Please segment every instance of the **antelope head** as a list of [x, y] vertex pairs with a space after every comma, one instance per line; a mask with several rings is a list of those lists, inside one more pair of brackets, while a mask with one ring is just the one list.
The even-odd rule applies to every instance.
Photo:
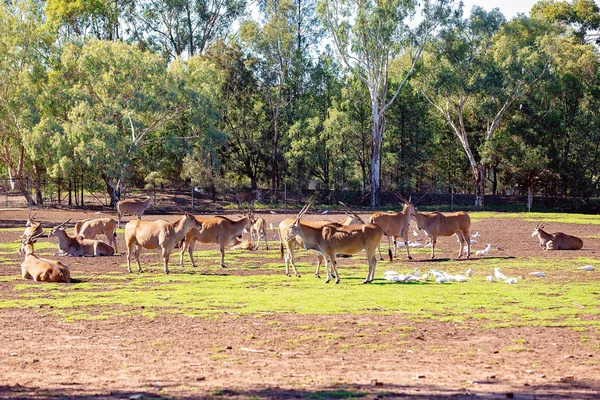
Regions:
[[538, 224], [533, 232], [531, 236], [534, 237], [539, 235], [539, 231], [546, 225], [543, 223], [538, 223]]
[[52, 230], [48, 233], [48, 237], [50, 237], [55, 236], [57, 231], [61, 230], [64, 231], [65, 229], [66, 224], [68, 224], [71, 220], [71, 218], [68, 219], [68, 220], [61, 224], [51, 229]]
[[21, 245], [18, 251], [19, 255], [25, 255], [28, 253], [27, 248], [30, 245], [34, 245], [32, 244], [36, 243], [37, 239], [45, 235], [46, 233], [42, 231], [42, 232], [33, 235], [27, 236], [22, 240]]
[[299, 234], [299, 224], [300, 220], [312, 205], [313, 199], [312, 197], [307, 204], [303, 207], [296, 217], [294, 221], [289, 227], [288, 232], [285, 239], [286, 241], [290, 241], [293, 238]]
[[362, 218], [351, 210], [346, 204], [340, 201], [337, 202], [344, 208], [346, 215], [350, 217], [359, 221], [360, 221], [361, 224], [365, 224], [364, 220], [362, 220]]

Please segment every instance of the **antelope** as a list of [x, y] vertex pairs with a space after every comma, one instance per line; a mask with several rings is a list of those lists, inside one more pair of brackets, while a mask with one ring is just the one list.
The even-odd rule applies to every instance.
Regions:
[[[403, 210], [398, 212], [377, 212], [371, 215], [369, 219], [369, 223], [375, 224], [385, 231], [388, 236], [393, 236], [393, 242], [396, 243], [396, 238], [401, 237], [403, 238], [408, 259], [413, 259], [410, 255], [408, 243], [408, 234], [411, 217], [410, 212], [415, 209], [414, 205], [407, 199], [397, 193], [396, 195], [404, 204]], [[394, 246], [394, 257], [397, 256], [396, 246]], [[383, 260], [380, 249], [379, 247], [379, 254], [380, 260]]]
[[88, 239], [84, 239], [80, 237], [73, 237], [68, 235], [64, 227], [71, 219], [55, 227], [49, 232], [48, 237], [56, 236], [58, 239], [60, 252], [55, 255], [64, 256], [110, 256], [114, 255], [115, 251], [110, 245], [98, 240]]
[[251, 238], [250, 242], [254, 241], [254, 235], [257, 238], [256, 249], [257, 250], [260, 244], [262, 238], [264, 238], [266, 250], [269, 250], [268, 246], [267, 237], [266, 233], [267, 233], [266, 223], [265, 219], [258, 217], [253, 224], [250, 229], [250, 238]]
[[21, 270], [23, 279], [32, 279], [37, 282], [71, 282], [69, 267], [59, 262], [42, 258], [34, 254], [34, 243], [36, 243], [36, 239], [44, 235], [44, 231], [34, 235], [27, 235], [21, 244], [19, 251], [19, 255], [26, 255], [21, 265]]
[[37, 213], [32, 216], [29, 214], [28, 218], [26, 222], [26, 228], [20, 238], [25, 238], [29, 236], [34, 236], [40, 234], [42, 231], [41, 223], [36, 222], [34, 219], [37, 214]]
[[540, 246], [546, 250], [580, 250], [583, 246], [583, 242], [580, 238], [560, 232], [554, 233], [547, 233], [542, 228], [546, 225], [542, 223], [543, 224], [538, 224], [532, 234], [532, 237], [538, 236]]
[[234, 196], [240, 212], [242, 211], [242, 207], [241, 207], [243, 203], [247, 203], [248, 205], [249, 212], [254, 210], [254, 203], [259, 200], [266, 195], [268, 191], [261, 195], [260, 190], [253, 190], [251, 191], [243, 191], [236, 194]]
[[[304, 248], [304, 242], [300, 236], [296, 236], [290, 240], [284, 240], [289, 230], [290, 225], [294, 222], [294, 218], [288, 218], [280, 222], [279, 229], [280, 251], [281, 259], [284, 259], [284, 246], [286, 250], [285, 255], [285, 262], [286, 268], [285, 273], [288, 277], [291, 276], [289, 272], [289, 266], [291, 262], [295, 275], [295, 276], [300, 277], [294, 259], [294, 251], [297, 245]], [[347, 226], [361, 224], [365, 223], [360, 216], [352, 212], [348, 206], [341, 202], [339, 202], [345, 210], [347, 216], [341, 223], [330, 221], [309, 222], [305, 221], [301, 223], [311, 225], [317, 228], [321, 228], [326, 225], [331, 224], [339, 226]], [[320, 267], [325, 261], [325, 259], [321, 253], [319, 253], [315, 273], [316, 278], [320, 278]]]
[[467, 258], [470, 258], [471, 251], [470, 236], [469, 230], [470, 228], [470, 218], [468, 214], [464, 212], [459, 212], [444, 214], [438, 212], [424, 213], [419, 212], [413, 207], [410, 211], [410, 215], [415, 221], [419, 230], [424, 230], [431, 239], [431, 259], [434, 259], [435, 245], [439, 236], [451, 236], [456, 233], [459, 240], [460, 249], [458, 257], [461, 258], [463, 253], [463, 248], [466, 242], [467, 250]]
[[153, 201], [152, 197], [148, 196], [145, 200], [121, 200], [117, 202], [118, 224], [119, 229], [122, 216], [127, 215], [137, 215], [138, 220], [141, 220], [141, 217], [145, 211], [150, 205]]
[[180, 259], [180, 265], [183, 266], [183, 258], [185, 250], [188, 250], [193, 267], [196, 267], [195, 261], [193, 257], [193, 252], [196, 241], [203, 243], [215, 243], [219, 244], [221, 257], [220, 262], [220, 267], [227, 268], [224, 262], [225, 246], [235, 237], [240, 236], [245, 229], [249, 229], [253, 225], [254, 221], [252, 212], [237, 220], [232, 220], [223, 216], [217, 216], [210, 218], [195, 217], [201, 227], [191, 229], [185, 236], [184, 244], [181, 248]]
[[202, 225], [190, 214], [184, 211], [184, 215], [172, 223], [163, 220], [149, 221], [133, 220], [127, 223], [125, 227], [125, 238], [127, 249], [127, 264], [128, 272], [132, 274], [131, 265], [131, 254], [134, 253], [139, 272], [143, 273], [139, 260], [139, 253], [141, 248], [152, 249], [161, 248], [161, 254], [163, 258], [165, 275], [169, 273], [168, 265], [170, 254], [176, 246], [186, 235], [192, 229], [198, 229]]
[[247, 240], [242, 240], [241, 235], [233, 238], [231, 242], [233, 245], [231, 249], [234, 250], [246, 250], [250, 251], [255, 250], [255, 248], [252, 242]]
[[[377, 262], [375, 253], [382, 236], [386, 233], [376, 225], [372, 224], [366, 224], [347, 226], [336, 226], [332, 224], [325, 225], [321, 228], [316, 228], [301, 222], [302, 216], [306, 213], [312, 202], [309, 202], [300, 212], [290, 226], [285, 240], [288, 241], [299, 235], [302, 239], [306, 248], [315, 249], [325, 256], [328, 263], [326, 284], [330, 281], [332, 270], [335, 275], [335, 283], [338, 284], [340, 280], [339, 274], [337, 270], [337, 265], [336, 254], [355, 254], [365, 249], [369, 267], [367, 277], [363, 283], [369, 283], [373, 281]], [[391, 250], [389, 250], [390, 260], [392, 257]]]
[[117, 222], [110, 218], [101, 218], [99, 219], [91, 219], [80, 221], [76, 223], [73, 232], [74, 236], [79, 236], [86, 239], [94, 239], [96, 235], [103, 234], [106, 236], [109, 245], [110, 245], [114, 248], [115, 252], [118, 252], [117, 247], [116, 234]]

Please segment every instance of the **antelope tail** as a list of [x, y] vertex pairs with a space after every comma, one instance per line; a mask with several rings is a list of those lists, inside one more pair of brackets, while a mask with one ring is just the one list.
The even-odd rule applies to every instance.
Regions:
[[280, 259], [284, 259], [284, 249], [283, 244], [280, 239], [280, 247], [279, 245], [280, 253]]

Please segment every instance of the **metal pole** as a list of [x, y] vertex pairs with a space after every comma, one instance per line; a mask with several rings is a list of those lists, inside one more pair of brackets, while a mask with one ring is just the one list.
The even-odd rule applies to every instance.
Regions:
[[192, 209], [194, 209], [194, 186], [192, 183], [191, 188], [192, 204]]
[[285, 182], [284, 184], [284, 209], [288, 208], [287, 207], [287, 186]]

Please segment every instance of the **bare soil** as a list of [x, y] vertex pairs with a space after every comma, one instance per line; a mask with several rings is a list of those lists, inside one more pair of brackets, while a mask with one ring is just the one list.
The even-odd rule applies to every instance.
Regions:
[[[224, 315], [216, 319], [191, 318], [175, 315], [161, 315], [155, 319], [120, 317], [99, 321], [66, 322], [45, 309], [3, 309], [0, 313], [0, 398], [13, 399], [83, 398], [124, 399], [140, 394], [148, 398], [370, 398], [436, 399], [441, 398], [600, 399], [599, 347], [581, 339], [590, 332], [579, 332], [567, 327], [531, 327], [483, 329], [474, 322], [456, 324], [433, 321], [414, 322], [402, 316], [273, 314], [260, 317]], [[485, 241], [501, 247], [503, 251], [495, 249], [492, 256], [538, 257], [544, 253], [531, 235], [535, 224], [515, 219], [495, 219], [473, 223], [473, 232], [478, 230]], [[80, 270], [100, 275], [116, 271], [127, 272], [123, 266], [125, 245], [122, 235], [117, 238], [121, 255], [113, 257], [69, 259], [73, 277]], [[563, 258], [596, 257], [599, 240], [587, 238], [598, 234], [598, 226], [551, 224], [552, 231], [565, 231], [584, 238], [584, 249], [576, 252], [554, 252], [548, 257]], [[37, 218], [46, 228], [73, 217], [73, 221], [96, 216], [94, 212], [54, 210], [39, 211]], [[393, 265], [395, 269], [419, 266], [422, 271], [440, 264], [423, 254], [414, 255], [414, 261], [407, 261], [403, 251], [399, 251], [399, 258]], [[0, 211], [0, 228], [23, 227], [29, 212], [21, 210]], [[385, 334], [387, 328], [404, 325], [415, 328], [406, 331], [410, 349], [397, 344], [397, 337]], [[0, 275], [19, 275], [20, 256], [2, 255], [12, 263], [0, 265]], [[441, 238], [438, 244], [440, 251], [454, 255], [459, 248], [454, 238]], [[0, 282], [0, 301], [14, 297], [14, 282]], [[527, 338], [528, 352], [507, 352], [502, 349], [515, 345], [514, 338]], [[324, 337], [314, 330], [306, 330], [307, 325], [333, 327], [337, 338]], [[0, 242], [15, 241], [20, 232], [0, 232]], [[261, 214], [275, 225], [289, 214]], [[146, 218], [174, 220], [176, 215], [152, 216]], [[313, 340], [292, 341], [313, 334]], [[342, 219], [342, 215], [328, 215], [332, 219]], [[215, 247], [201, 244], [197, 249]], [[305, 259], [315, 257], [303, 252]]]

